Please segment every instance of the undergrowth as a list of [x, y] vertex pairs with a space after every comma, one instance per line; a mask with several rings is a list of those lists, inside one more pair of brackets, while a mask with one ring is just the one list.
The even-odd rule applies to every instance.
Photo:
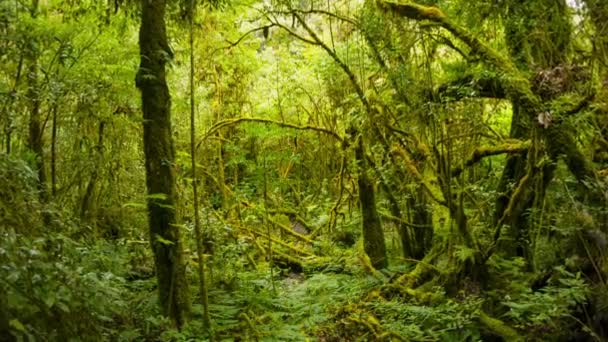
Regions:
[[[223, 227], [225, 233], [217, 232], [214, 259], [208, 263], [212, 268], [209, 294], [213, 333], [218, 341], [475, 341], [497, 338], [479, 322], [486, 311], [536, 341], [574, 338], [570, 331], [584, 330], [593, 335], [577, 317], [585, 313], [585, 304], [591, 290], [582, 274], [563, 267], [554, 268], [543, 284], [533, 287], [537, 274], [528, 271], [522, 259], [505, 259], [495, 256], [488, 263], [487, 290], [466, 293], [462, 291], [451, 297], [445, 294], [442, 284], [424, 288], [430, 296], [406, 295], [409, 291], [394, 281], [414, 266], [404, 262], [382, 272], [372, 272], [366, 267], [360, 242], [353, 248], [338, 245], [330, 239], [318, 238], [312, 248], [325, 256], [305, 263], [303, 269], [296, 271], [270, 263], [252, 247], [251, 239], [239, 237], [231, 227]], [[11, 183], [0, 188], [0, 211], [3, 219], [0, 226], [0, 321], [2, 331], [21, 341], [205, 341], [210, 336], [202, 324], [202, 306], [194, 303], [192, 320], [181, 331], [173, 330], [170, 322], [159, 314], [155, 279], [147, 242], [124, 238], [109, 240], [94, 238], [81, 224], [50, 204], [41, 202], [35, 187], [35, 176], [25, 163], [0, 157], [0, 175]], [[191, 293], [196, 294], [198, 281], [193, 260], [188, 260]], [[227, 243], [230, 238], [239, 243]]]

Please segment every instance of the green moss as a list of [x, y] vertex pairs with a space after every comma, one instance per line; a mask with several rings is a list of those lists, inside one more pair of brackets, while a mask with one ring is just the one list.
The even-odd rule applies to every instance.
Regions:
[[388, 265], [388, 261], [383, 230], [379, 215], [376, 207], [375, 190], [372, 182], [366, 174], [367, 167], [364, 156], [364, 146], [360, 137], [355, 151], [356, 159], [360, 166], [358, 178], [359, 196], [362, 221], [362, 226], [364, 245], [364, 249], [371, 261], [372, 266], [376, 269], [386, 268]]
[[431, 6], [425, 6], [413, 3], [399, 3], [388, 1], [378, 1], [378, 6], [383, 9], [387, 10], [389, 9], [401, 15], [411, 19], [418, 20], [424, 20], [439, 21], [444, 20], [446, 16], [439, 8]]
[[506, 341], [524, 341], [524, 339], [518, 334], [516, 330], [510, 327], [500, 320], [489, 316], [483, 312], [480, 312], [479, 317], [479, 322], [490, 332], [502, 338]]

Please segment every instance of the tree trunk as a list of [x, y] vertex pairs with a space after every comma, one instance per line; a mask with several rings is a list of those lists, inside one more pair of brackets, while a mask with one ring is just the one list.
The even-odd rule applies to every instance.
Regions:
[[[30, 112], [28, 146], [34, 155], [35, 161], [34, 167], [38, 174], [38, 186], [41, 198], [45, 199], [47, 195], [46, 190], [46, 176], [44, 164], [43, 147], [43, 142], [42, 137], [43, 133], [40, 112], [40, 97], [38, 81], [38, 52], [35, 44], [32, 43], [28, 52], [28, 58], [27, 81], [28, 85], [27, 96], [29, 100], [29, 107]], [[34, 20], [37, 16], [38, 8], [38, 0], [33, 0], [30, 10], [30, 15]]]
[[57, 175], [56, 170], [57, 160], [56, 156], [57, 134], [57, 109], [58, 105], [55, 103], [52, 110], [52, 122], [51, 145], [51, 193], [54, 198], [57, 192]]
[[[527, 153], [519, 155], [511, 155], [507, 157], [505, 166], [498, 185], [497, 190], [498, 195], [496, 201], [494, 213], [493, 226], [496, 226], [504, 215], [516, 184], [526, 175]], [[504, 221], [511, 226], [510, 234], [513, 240], [499, 245], [501, 249], [509, 255], [513, 255], [523, 257], [529, 257], [529, 233], [528, 235], [529, 221], [525, 213], [534, 204], [534, 197], [540, 194], [530, 194], [530, 196], [525, 196], [525, 201], [519, 205], [517, 209], [510, 213], [508, 218]], [[516, 102], [512, 102], [512, 120], [510, 132], [510, 138], [524, 140], [528, 138], [530, 134], [529, 130], [530, 124], [528, 117], [532, 116], [521, 106]]]
[[359, 196], [362, 219], [362, 226], [364, 242], [364, 249], [371, 261], [372, 266], [377, 269], [387, 268], [388, 264], [384, 235], [381, 222], [377, 210], [375, 200], [375, 192], [373, 184], [366, 173], [367, 165], [365, 159], [362, 138], [361, 136], [355, 150], [356, 159], [359, 168], [358, 177]]
[[[195, 235], [197, 243], [198, 271], [200, 284], [199, 291], [200, 289], [201, 302], [203, 305], [203, 323], [210, 333], [212, 341], [214, 336], [211, 331], [211, 322], [209, 312], [208, 291], [206, 279], [204, 249], [205, 244], [203, 231], [200, 222], [198, 185], [196, 167], [196, 141], [195, 118], [196, 114], [195, 107], [195, 86], [194, 47], [194, 30], [195, 8], [194, 0], [190, 0], [189, 36], [190, 46], [190, 73], [189, 77], [190, 93], [190, 147], [192, 174], [193, 206], [195, 221]], [[224, 188], [223, 166], [222, 162], [221, 179], [220, 187]], [[220, 148], [220, 158], [221, 156], [221, 146]]]
[[434, 233], [432, 219], [432, 213], [429, 209], [427, 196], [422, 186], [418, 186], [415, 190], [412, 191], [408, 200], [408, 205], [411, 211], [414, 236], [413, 251], [412, 257], [418, 260], [422, 260], [431, 247]]
[[[98, 134], [98, 142], [93, 155], [93, 160], [94, 160], [92, 173], [86, 187], [85, 192], [81, 201], [80, 214], [80, 218], [84, 221], [90, 220], [97, 216], [97, 207], [93, 201], [93, 200], [99, 177], [99, 170], [101, 169], [103, 161], [104, 145], [104, 132], [105, 122], [101, 121], [99, 125]], [[54, 159], [51, 160], [54, 167]]]
[[136, 81], [142, 95], [145, 163], [148, 199], [149, 228], [151, 244], [154, 255], [159, 291], [159, 296], [162, 312], [173, 320], [174, 324], [179, 328], [187, 321], [190, 311], [189, 294], [185, 276], [185, 269], [180, 231], [176, 223], [175, 199], [176, 195], [174, 161], [175, 154], [171, 132], [170, 97], [165, 74], [165, 63], [172, 56], [167, 41], [164, 17], [166, 4], [165, 0], [143, 0], [142, 5], [142, 19], [139, 38], [141, 61]]
[[394, 223], [397, 224], [398, 233], [401, 241], [402, 253], [404, 258], [414, 258], [414, 236], [410, 233], [410, 228], [407, 223], [404, 219], [404, 216], [397, 200], [386, 182], [382, 182], [385, 193], [388, 201], [392, 217], [400, 219]]
[[[519, 0], [511, 0], [506, 3], [507, 10], [512, 12], [505, 20], [505, 36], [512, 57], [516, 62], [520, 69], [529, 70], [532, 65], [536, 65], [542, 68], [552, 68], [566, 61], [567, 48], [570, 41], [571, 27], [567, 13], [567, 6], [564, 1], [544, 0], [532, 3]], [[553, 176], [554, 166], [549, 164], [543, 167], [541, 188], [527, 196], [525, 202], [518, 205], [516, 210], [506, 214], [510, 215], [504, 222], [509, 224], [511, 229], [510, 233], [515, 243], [500, 244], [503, 247], [508, 247], [507, 254], [525, 257], [529, 262], [532, 256], [529, 249], [530, 241], [529, 232], [530, 220], [528, 213], [535, 203], [542, 203], [546, 188]], [[512, 185], [520, 181], [525, 176], [528, 154], [508, 156], [497, 190], [498, 194], [494, 214], [494, 226], [498, 223], [504, 215], [513, 191]], [[521, 104], [515, 99], [511, 99], [513, 110], [510, 138], [525, 140], [530, 137], [532, 124], [530, 118], [536, 113], [529, 113], [531, 109]], [[537, 24], [540, 17], [547, 18], [541, 25]]]
[[597, 142], [595, 147], [596, 161], [606, 166], [608, 162], [608, 2], [601, 0], [584, 0], [589, 11], [591, 21], [595, 27], [595, 33], [593, 41], [594, 51], [594, 57], [599, 70], [600, 81], [602, 82], [601, 90], [597, 97], [600, 103], [596, 108], [597, 139]]

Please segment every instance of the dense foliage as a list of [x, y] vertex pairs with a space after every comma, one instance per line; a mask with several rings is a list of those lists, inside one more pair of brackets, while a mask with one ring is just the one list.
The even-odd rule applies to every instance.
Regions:
[[0, 341], [188, 341], [197, 340], [272, 341], [603, 341], [608, 339], [608, 2], [597, 0], [548, 0], [434, 1], [376, 0], [169, 1], [5, 0], [0, 7]]

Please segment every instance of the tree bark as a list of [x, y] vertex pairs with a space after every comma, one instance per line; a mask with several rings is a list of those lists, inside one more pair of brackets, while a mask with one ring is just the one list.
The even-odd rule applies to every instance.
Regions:
[[413, 229], [414, 235], [413, 233], [414, 240], [412, 257], [418, 260], [422, 260], [432, 246], [432, 242], [434, 234], [434, 230], [432, 218], [432, 212], [429, 207], [427, 196], [422, 186], [418, 185], [416, 189], [412, 190], [408, 199], [408, 205], [411, 211]]
[[145, 164], [148, 199], [149, 232], [155, 262], [159, 291], [159, 298], [162, 312], [173, 320], [174, 324], [179, 328], [186, 322], [190, 313], [189, 290], [186, 282], [182, 243], [178, 226], [175, 208], [176, 197], [174, 164], [175, 154], [171, 132], [170, 97], [165, 74], [165, 64], [172, 54], [168, 46], [164, 19], [166, 4], [166, 0], [143, 0], [142, 5], [142, 19], [139, 36], [141, 61], [136, 83], [142, 95]]
[[371, 261], [372, 266], [377, 269], [387, 268], [388, 264], [384, 235], [381, 222], [377, 210], [375, 200], [375, 190], [373, 185], [366, 173], [367, 165], [364, 154], [364, 148], [361, 136], [355, 149], [355, 154], [359, 169], [358, 176], [358, 180], [360, 207], [362, 218], [362, 227], [364, 242], [364, 249]]

